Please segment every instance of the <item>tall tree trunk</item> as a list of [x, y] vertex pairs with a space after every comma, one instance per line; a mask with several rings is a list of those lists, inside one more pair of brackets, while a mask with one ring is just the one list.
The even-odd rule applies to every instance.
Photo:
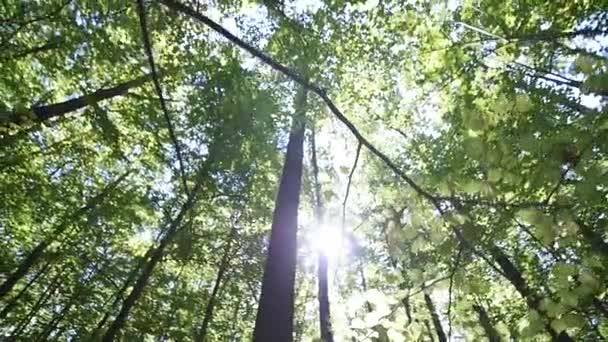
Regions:
[[429, 312], [439, 341], [442, 342], [447, 342], [447, 338], [442, 326], [434, 304], [429, 294], [425, 293], [424, 296], [425, 303]]
[[[386, 335], [386, 331], [381, 325], [377, 325], [371, 328], [371, 329], [378, 333], [378, 337], [369, 337], [370, 341], [375, 342], [384, 341], [388, 338]], [[361, 283], [361, 287], [365, 294], [367, 292], [368, 288], [362, 261], [358, 266], [358, 270], [360, 275]], [[365, 302], [365, 306], [367, 313], [373, 312], [373, 308], [370, 301], [366, 300]]]
[[8, 277], [0, 287], [0, 298], [2, 298], [11, 291], [15, 284], [27, 274], [37, 263], [42, 257], [47, 247], [60, 235], [69, 227], [73, 220], [78, 218], [94, 208], [102, 202], [127, 176], [131, 171], [129, 170], [111, 183], [100, 193], [88, 200], [86, 204], [70, 215], [68, 215], [61, 219], [59, 224], [46, 239], [40, 242], [27, 256], [21, 263], [17, 269]]
[[193, 339], [197, 342], [204, 342], [207, 335], [209, 325], [213, 318], [214, 309], [219, 291], [226, 272], [229, 266], [230, 260], [232, 254], [232, 245], [236, 237], [236, 224], [234, 224], [231, 229], [228, 239], [224, 254], [222, 257], [218, 271], [213, 288], [206, 307], [204, 317], [200, 328]]
[[306, 91], [302, 88], [298, 93], [295, 103], [296, 112], [300, 112], [300, 115], [294, 115], [294, 120], [289, 139], [283, 171], [276, 202], [267, 257], [258, 309], [254, 331], [254, 342], [260, 342], [276, 341], [287, 342], [293, 341], [294, 297], [294, 289], [296, 265], [297, 235], [298, 211], [302, 169], [304, 128], [302, 117], [306, 104]]
[[150, 260], [143, 266], [143, 270], [126, 299], [124, 301], [120, 311], [102, 338], [102, 341], [107, 342], [114, 341], [118, 333], [122, 329], [131, 310], [139, 298], [140, 298], [155, 267], [162, 259], [165, 249], [173, 240], [181, 225], [182, 220], [186, 214], [194, 205], [196, 201], [197, 195], [203, 185], [200, 179], [191, 191], [186, 201], [182, 206], [177, 216], [171, 222], [164, 236], [156, 248], [151, 247]]
[[[327, 342], [333, 342], [333, 333], [331, 327], [331, 319], [329, 298], [328, 291], [328, 259], [324, 251], [319, 251], [318, 260], [318, 273], [317, 271], [318, 280], [319, 321], [322, 341]], [[315, 186], [315, 196], [316, 200], [315, 209], [315, 216], [317, 229], [323, 229], [324, 215], [324, 207], [321, 195], [321, 186], [318, 176], [319, 172], [317, 160], [316, 145], [316, 133], [313, 125], [311, 137], [311, 156]]]
[[[359, 265], [358, 269], [360, 274], [361, 284], [362, 290], [366, 293], [368, 289], [367, 285], [367, 282], [364, 271], [362, 261]], [[368, 313], [372, 312], [373, 310], [372, 306], [370, 302], [366, 300], [365, 302], [366, 308]]]
[[484, 307], [478, 304], [473, 304], [473, 308], [477, 313], [479, 317], [480, 324], [484, 330], [484, 331], [490, 342], [500, 342], [501, 340], [500, 334], [498, 332], [494, 327], [491, 320]]
[[39, 122], [47, 120], [54, 117], [62, 116], [66, 114], [97, 103], [101, 101], [126, 94], [131, 89], [139, 87], [147, 82], [151, 79], [151, 75], [149, 74], [117, 85], [111, 88], [103, 88], [89, 94], [62, 102], [48, 105], [32, 107], [29, 111], [23, 112], [0, 112], [0, 124], [10, 122], [15, 124], [19, 124], [23, 123], [25, 118], [29, 118]]

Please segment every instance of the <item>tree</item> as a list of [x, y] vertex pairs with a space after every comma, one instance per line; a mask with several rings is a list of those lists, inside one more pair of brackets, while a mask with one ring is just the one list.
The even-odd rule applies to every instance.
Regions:
[[[200, 4], [184, 1], [8, 1], [2, 4], [0, 42], [0, 340], [203, 340], [207, 342], [253, 340], [400, 341], [437, 340], [600, 341], [608, 336], [607, 208], [608, 122], [607, 118], [608, 22], [605, 1], [359, 1], [326, 0], [319, 2], [228, 1]], [[310, 137], [311, 157], [303, 158], [305, 137]]]
[[260, 341], [279, 340], [284, 341], [293, 341], [293, 324], [294, 286], [296, 266], [298, 215], [299, 200], [301, 183], [304, 135], [305, 129], [303, 120], [306, 108], [306, 89], [300, 89], [295, 101], [296, 114], [294, 116], [287, 149], [273, 217], [271, 234], [268, 246], [268, 252], [254, 331], [254, 341]]
[[[331, 328], [331, 319], [329, 299], [328, 288], [328, 258], [325, 251], [320, 251], [318, 258], [318, 268], [317, 272], [318, 282], [319, 316], [321, 339], [326, 342], [333, 342], [333, 334]], [[315, 140], [315, 132], [313, 127], [311, 135], [311, 158], [314, 176], [315, 200], [316, 198], [315, 209], [315, 221], [317, 229], [321, 229], [323, 225], [324, 210], [321, 195], [321, 185], [319, 182], [319, 170], [317, 160], [317, 156]]]

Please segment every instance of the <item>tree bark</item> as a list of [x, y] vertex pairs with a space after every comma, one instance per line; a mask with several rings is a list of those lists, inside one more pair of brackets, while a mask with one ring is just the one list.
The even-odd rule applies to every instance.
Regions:
[[100, 193], [88, 200], [84, 206], [78, 209], [73, 213], [62, 218], [59, 225], [54, 229], [47, 239], [40, 242], [38, 244], [21, 263], [17, 269], [10, 275], [0, 287], [0, 298], [2, 298], [11, 291], [15, 284], [27, 274], [37, 263], [42, 257], [47, 247], [60, 235], [69, 227], [72, 221], [96, 207], [132, 172], [129, 170], [111, 183]]
[[[254, 342], [261, 342], [275, 341], [288, 342], [293, 341], [294, 297], [294, 289], [296, 265], [297, 232], [299, 199], [301, 184], [303, 149], [304, 127], [303, 121], [300, 115], [295, 115], [287, 149], [284, 167], [276, 201], [267, 258], [254, 331]], [[303, 112], [306, 104], [306, 92], [302, 87], [297, 96], [295, 106], [297, 112]]]
[[425, 293], [424, 296], [425, 303], [429, 312], [437, 335], [440, 342], [447, 342], [447, 338], [442, 326], [434, 304], [431, 299], [430, 295]]
[[173, 240], [181, 225], [182, 220], [188, 211], [193, 207], [196, 202], [197, 194], [202, 186], [202, 181], [199, 180], [188, 196], [187, 200], [182, 206], [177, 216], [171, 222], [164, 236], [156, 248], [151, 248], [150, 259], [143, 267], [142, 272], [134, 285], [132, 290], [124, 301], [120, 311], [102, 338], [102, 342], [107, 342], [114, 341], [120, 331], [123, 327], [130, 312], [139, 298], [140, 298], [155, 267], [159, 263], [163, 256], [165, 249]]
[[498, 332], [495, 328], [488, 314], [483, 306], [476, 304], [472, 307], [477, 313], [479, 317], [480, 324], [484, 330], [484, 331], [490, 342], [500, 342], [501, 340], [500, 334]]
[[[318, 280], [319, 321], [322, 341], [327, 342], [333, 342], [333, 334], [331, 326], [331, 317], [328, 290], [328, 259], [324, 251], [319, 251], [318, 260], [318, 273], [317, 271]], [[323, 229], [324, 213], [324, 207], [321, 195], [321, 185], [318, 176], [319, 172], [317, 160], [316, 145], [315, 139], [316, 133], [313, 126], [311, 138], [311, 156], [315, 186], [315, 196], [316, 200], [315, 209], [315, 216], [317, 229]]]
[[10, 112], [0, 112], [0, 123], [3, 121], [10, 122], [18, 125], [23, 123], [25, 118], [30, 118], [37, 122], [45, 121], [54, 117], [62, 116], [66, 114], [99, 102], [111, 98], [126, 94], [131, 89], [139, 87], [147, 82], [152, 78], [149, 74], [117, 85], [111, 88], [103, 88], [89, 94], [62, 102], [48, 105], [32, 107], [29, 111], [23, 112], [14, 111]]
[[226, 248], [220, 264], [213, 288], [206, 307], [204, 317], [200, 328], [194, 338], [195, 342], [205, 342], [209, 325], [213, 318], [214, 309], [219, 291], [226, 272], [228, 269], [230, 261], [230, 257], [232, 254], [232, 245], [236, 236], [236, 223], [231, 229]]

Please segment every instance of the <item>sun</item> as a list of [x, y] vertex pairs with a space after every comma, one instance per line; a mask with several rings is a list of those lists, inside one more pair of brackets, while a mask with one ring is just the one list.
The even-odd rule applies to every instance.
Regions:
[[338, 227], [330, 225], [323, 225], [311, 231], [307, 239], [310, 247], [315, 254], [322, 253], [327, 258], [330, 265], [335, 265], [340, 257], [348, 254], [349, 246], [347, 239], [343, 239], [342, 229]]

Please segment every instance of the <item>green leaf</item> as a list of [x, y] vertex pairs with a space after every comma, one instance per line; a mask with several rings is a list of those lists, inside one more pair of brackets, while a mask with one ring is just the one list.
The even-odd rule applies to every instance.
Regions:
[[566, 322], [562, 319], [556, 319], [552, 321], [551, 322], [551, 326], [557, 333], [561, 332], [567, 329], [568, 327], [567, 322]]
[[497, 169], [490, 169], [487, 176], [488, 182], [493, 183], [497, 183], [502, 178], [502, 174], [501, 170]]
[[583, 73], [588, 75], [592, 73], [593, 73], [594, 69], [595, 59], [587, 55], [580, 55], [576, 58], [575, 63], [575, 65], [577, 69], [581, 71]]
[[526, 94], [517, 94], [515, 98], [515, 108], [518, 112], [523, 113], [525, 113], [529, 111], [533, 108], [533, 105], [531, 101], [529, 96]]

